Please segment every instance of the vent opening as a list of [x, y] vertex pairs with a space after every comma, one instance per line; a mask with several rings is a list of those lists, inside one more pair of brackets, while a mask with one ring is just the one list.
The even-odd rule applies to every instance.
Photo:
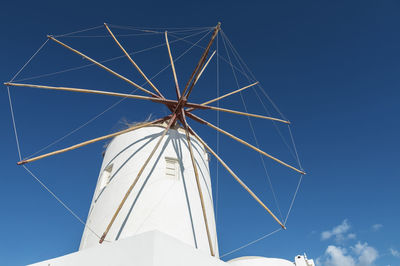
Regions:
[[176, 179], [178, 179], [179, 175], [179, 163], [177, 159], [175, 158], [171, 158], [167, 157], [165, 158], [166, 166], [165, 172], [167, 178]]
[[101, 190], [106, 186], [107, 186], [110, 181], [111, 177], [112, 170], [113, 168], [113, 164], [109, 164], [103, 171], [101, 177], [100, 190]]

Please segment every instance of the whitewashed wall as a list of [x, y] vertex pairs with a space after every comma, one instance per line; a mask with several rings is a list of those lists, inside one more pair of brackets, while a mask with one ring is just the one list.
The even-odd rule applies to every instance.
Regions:
[[293, 266], [297, 266], [298, 265], [293, 263], [287, 260], [275, 258], [269, 258], [253, 256], [249, 256], [247, 257], [241, 257], [228, 261], [228, 265], [229, 264], [233, 266]]
[[[184, 131], [180, 130], [170, 129], [139, 180], [119, 214], [106, 238], [106, 241], [113, 241], [153, 230], [158, 230], [174, 237], [192, 246], [209, 253], [209, 247], [194, 173]], [[107, 147], [86, 224], [101, 237], [120, 202], [161, 135], [165, 127], [160, 125], [143, 128], [115, 137]], [[203, 146], [192, 138], [195, 158], [198, 167], [208, 220], [215, 251], [218, 258], [217, 236], [216, 232], [208, 158]], [[83, 234], [79, 250], [98, 245], [99, 238], [86, 228]], [[177, 176], [170, 175], [171, 171], [166, 169], [166, 159], [176, 160], [179, 164]]]

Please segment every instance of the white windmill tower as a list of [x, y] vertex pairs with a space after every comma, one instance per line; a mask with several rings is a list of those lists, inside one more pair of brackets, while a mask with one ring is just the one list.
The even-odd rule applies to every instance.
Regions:
[[[200, 142], [192, 138], [189, 144], [187, 141], [185, 132], [181, 127], [171, 128], [166, 132], [167, 123], [146, 126], [115, 137], [107, 147], [87, 221], [88, 226], [83, 233], [80, 249], [98, 245], [99, 239], [88, 228], [96, 232], [100, 232], [106, 228], [109, 222], [109, 218], [113, 216], [121, 201], [121, 195], [125, 194], [135, 177], [140, 176], [125, 203], [121, 208], [105, 239], [113, 241], [150, 231], [157, 230], [172, 236], [187, 244], [206, 252], [209, 250], [208, 233], [210, 237], [213, 253], [218, 256], [216, 231], [212, 198], [210, 174], [208, 166], [208, 154]], [[196, 168], [193, 167], [189, 145], [192, 150]], [[202, 206], [204, 206], [205, 216], [207, 220], [207, 229], [203, 216]], [[143, 172], [139, 173], [147, 160], [147, 167], [143, 168]], [[148, 160], [154, 149], [154, 155]], [[202, 196], [200, 201], [199, 190]], [[198, 180], [194, 178], [197, 174]], [[201, 185], [198, 187], [196, 181]]]
[[[109, 27], [105, 24], [106, 29], [125, 55], [152, 88], [154, 92], [148, 90], [84, 54], [76, 50], [52, 36], [47, 36], [52, 40], [137, 88], [150, 96], [145, 96], [66, 87], [59, 87], [9, 82], [5, 83], [6, 86], [26, 87], [106, 95], [151, 101], [164, 104], [172, 114], [156, 120], [136, 124], [124, 130], [88, 141], [63, 149], [18, 162], [21, 165], [103, 140], [113, 138], [106, 150], [80, 245], [79, 252], [59, 258], [43, 262], [43, 266], [52, 263], [63, 265], [92, 263], [98, 265], [108, 265], [111, 261], [116, 265], [125, 265], [132, 254], [125, 250], [134, 247], [142, 253], [134, 253], [142, 265], [186, 265], [190, 261], [190, 265], [225, 265], [219, 258], [218, 244], [213, 205], [211, 182], [208, 162], [209, 153], [213, 155], [244, 189], [285, 229], [285, 226], [271, 211], [188, 124], [187, 118], [208, 126], [222, 133], [267, 157], [303, 175], [304, 172], [282, 161], [192, 113], [195, 109], [208, 109], [271, 120], [288, 124], [289, 122], [281, 119], [211, 106], [209, 104], [254, 86], [257, 82], [201, 104], [187, 102], [196, 83], [213, 56], [215, 52], [207, 59], [211, 46], [221, 28], [218, 23], [206, 48], [183, 90], [180, 89], [169, 44], [167, 31], [165, 37], [174, 78], [177, 100], [166, 99], [160, 91], [146, 76], [117, 39]], [[263, 258], [254, 260], [244, 258], [232, 261], [232, 265], [287, 265]], [[168, 251], [168, 256], [154, 246], [160, 237], [159, 232], [174, 239], [163, 240], [164, 252]], [[176, 260], [175, 254], [188, 253], [186, 259]], [[153, 247], [148, 249], [145, 244], [148, 239], [153, 239]], [[154, 258], [149, 261], [140, 260], [140, 255]], [[187, 246], [201, 251], [196, 254]], [[299, 256], [295, 265], [301, 265]], [[116, 251], [120, 255], [117, 259], [114, 255]], [[159, 259], [160, 264], [155, 263], [155, 257]], [[146, 235], [142, 240], [141, 235]], [[157, 232], [147, 236], [151, 232]]]

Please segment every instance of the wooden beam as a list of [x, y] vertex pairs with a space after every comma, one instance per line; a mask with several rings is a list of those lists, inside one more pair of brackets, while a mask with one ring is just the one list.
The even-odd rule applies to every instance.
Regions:
[[202, 104], [201, 107], [202, 105], [205, 109], [209, 109], [223, 112], [232, 113], [234, 114], [246, 116], [260, 118], [268, 120], [271, 120], [284, 123], [286, 124], [290, 124], [290, 121], [283, 120], [281, 119], [270, 117], [265, 116], [256, 114], [248, 113], [234, 110], [217, 107], [206, 105]]
[[[218, 23], [214, 30], [213, 34], [209, 42], [200, 59], [194, 70], [189, 79], [186, 85], [182, 94], [183, 96], [187, 92], [186, 96], [187, 99], [193, 88], [194, 84], [193, 79], [196, 80], [199, 73], [199, 69], [201, 69], [204, 63], [209, 51], [212, 44], [220, 29], [220, 23]], [[189, 90], [188, 93], [187, 90], [188, 90]]]
[[206, 213], [204, 200], [200, 182], [197, 168], [193, 154], [193, 150], [192, 150], [190, 138], [188, 130], [186, 130], [186, 135], [189, 149], [193, 167], [194, 169], [196, 182], [200, 199], [203, 215], [208, 241], [211, 256], [215, 256], [215, 254], [213, 248], [212, 241], [209, 228], [208, 221]]
[[260, 83], [258, 81], [254, 83], [239, 89], [226, 94], [214, 99], [210, 100], [206, 102], [202, 103], [202, 105], [206, 105], [220, 100], [234, 94], [249, 88], [258, 84]]
[[285, 225], [280, 221], [266, 205], [262, 202], [246, 184], [237, 176], [221, 158], [203, 141], [189, 126], [189, 128], [192, 134], [196, 137], [209, 152], [214, 155], [217, 159], [223, 166], [234, 178], [257, 202], [276, 220], [283, 229], [286, 229]]
[[224, 130], [195, 115], [191, 114], [187, 114], [187, 116], [214, 129], [241, 143], [250, 148], [277, 162], [280, 164], [285, 166], [291, 169], [304, 175], [306, 174], [305, 172], [298, 169], [284, 162], [269, 154], [254, 146], [243, 140]]
[[203, 67], [199, 74], [196, 78], [194, 82], [194, 86], [196, 84], [199, 79], [206, 68], [213, 57], [215, 55], [216, 51], [214, 51], [211, 56], [210, 56], [208, 60]]
[[195, 175], [196, 182], [200, 199], [203, 215], [208, 241], [210, 252], [212, 256], [215, 256], [214, 250], [213, 248], [212, 241], [209, 228], [207, 216], [205, 206], [203, 195], [200, 182], [198, 171], [194, 156], [188, 128], [187, 122], [186, 120], [184, 111], [182, 111], [182, 114], [185, 130], [188, 146], [193, 167]]
[[114, 137], [134, 130], [151, 125], [152, 124], [164, 121], [165, 120], [169, 117], [165, 117], [160, 119], [149, 122], [141, 123], [143, 124], [136, 125], [124, 130], [114, 133], [110, 134], [90, 140], [71, 146], [70, 147], [55, 151], [42, 155], [32, 158], [23, 160], [17, 163], [19, 165], [25, 164], [31, 162], [48, 157], [58, 154], [73, 150], [82, 147], [96, 142]]
[[242, 112], [234, 110], [217, 107], [203, 104], [198, 104], [188, 103], [184, 106], [190, 107], [194, 107], [195, 108], [188, 109], [187, 108], [186, 113], [198, 108], [204, 109], [208, 109], [217, 111], [229, 113], [239, 115], [249, 116], [254, 117], [281, 122], [286, 124], [290, 124], [290, 121], [283, 120], [278, 118], [267, 116]]
[[12, 83], [7, 82], [3, 84], [7, 86], [22, 87], [26, 87], [42, 89], [54, 90], [63, 91], [78, 92], [83, 93], [96, 94], [119, 97], [145, 100], [167, 104], [177, 104], [178, 101], [174, 100], [170, 100], [159, 98], [137, 95], [112, 92], [96, 90], [91, 90], [78, 88], [62, 87], [51, 86], [41, 85], [30, 84]]
[[176, 117], [175, 113], [170, 120], [170, 121], [154, 147], [150, 154], [141, 168], [138, 173], [135, 179], [129, 188], [114, 214], [105, 231], [99, 241], [99, 243], [102, 243], [107, 235], [116, 218], [123, 206], [132, 190], [138, 181], [141, 175], [151, 159], [157, 149], [161, 143], [164, 137], [167, 133], [172, 124], [173, 124]]
[[[260, 82], [255, 82], [257, 83], [254, 83], [239, 89], [226, 94], [214, 99], [208, 101], [201, 104], [200, 105], [204, 106], [210, 103], [212, 103], [220, 100], [224, 98], [239, 92], [251, 87], [259, 83]], [[191, 109], [187, 109], [186, 112], [190, 112], [198, 108], [189, 108]]]
[[172, 70], [174, 78], [175, 84], [176, 93], [178, 101], [181, 98], [179, 85], [176, 73], [174, 62], [170, 48], [167, 31], [165, 31], [165, 38], [168, 51], [171, 65]]
[[154, 84], [150, 81], [140, 68], [131, 57], [123, 47], [117, 39], [106, 23], [104, 23], [105, 26], [108, 31], [114, 40], [123, 52], [134, 66], [151, 87], [156, 91], [161, 98], [164, 98], [160, 91], [156, 88]]
[[[94, 90], [83, 89], [79, 88], [61, 87], [42, 85], [31, 84], [13, 83], [8, 82], [4, 83], [5, 86], [24, 87], [43, 89], [62, 91], [78, 92], [83, 93], [95, 94], [120, 97], [145, 100], [149, 100], [155, 102], [166, 104], [170, 109], [172, 113], [175, 110], [170, 106], [176, 106], [179, 102], [176, 100], [171, 100], [159, 98], [130, 94], [119, 93], [113, 92]], [[198, 104], [185, 102], [184, 105], [193, 109], [211, 109], [207, 106], [205, 106]]]
[[54, 41], [64, 47], [81, 56], [88, 60], [94, 64], [123, 80], [137, 88], [148, 94], [149, 94], [154, 97], [161, 97], [149, 91], [137, 84], [125, 77], [121, 75], [91, 58], [82, 53], [75, 49], [54, 38], [53, 36], [48, 36], [48, 38]]

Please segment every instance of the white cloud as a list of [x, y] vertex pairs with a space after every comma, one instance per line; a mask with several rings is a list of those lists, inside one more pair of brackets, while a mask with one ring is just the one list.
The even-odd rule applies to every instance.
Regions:
[[[352, 246], [345, 240], [356, 239], [357, 237], [355, 233], [350, 232], [351, 226], [346, 218], [342, 223], [334, 227], [330, 230], [325, 231], [321, 233], [321, 239], [324, 240], [333, 239], [338, 245], [329, 245], [322, 256], [317, 259], [317, 265], [332, 266], [373, 266], [379, 255], [377, 250], [366, 242], [363, 243], [359, 241], [354, 245]], [[400, 252], [392, 248], [389, 250], [393, 256], [400, 257]], [[383, 226], [381, 224], [372, 226], [373, 229], [378, 230]]]
[[325, 254], [325, 259], [319, 259], [318, 262], [319, 265], [334, 266], [354, 266], [357, 264], [352, 256], [347, 254], [347, 250], [344, 248], [338, 247], [331, 245], [326, 249]]
[[358, 255], [358, 265], [362, 266], [366, 266], [373, 265], [374, 261], [378, 258], [378, 251], [374, 248], [370, 246], [366, 242], [362, 244], [359, 241], [352, 249], [355, 254]]
[[356, 239], [356, 234], [352, 233], [351, 233], [347, 235], [347, 239]]
[[379, 255], [377, 250], [366, 243], [362, 243], [358, 242], [358, 243], [350, 248], [351, 252], [348, 252], [347, 248], [332, 245], [328, 246], [323, 256], [317, 259], [317, 265], [332, 266], [373, 266], [375, 262]]
[[381, 229], [383, 226], [382, 224], [375, 224], [371, 226], [371, 227], [373, 231], [377, 231]]
[[350, 228], [350, 226], [346, 218], [341, 224], [334, 227], [334, 228], [330, 230], [324, 231], [321, 234], [321, 238], [322, 240], [326, 240], [332, 238], [332, 236], [335, 240], [335, 241], [339, 243], [342, 242], [347, 239], [353, 239], [357, 236], [356, 235], [352, 233], [347, 235], [346, 234]]
[[397, 257], [399, 257], [400, 259], [400, 252], [398, 250], [391, 248], [390, 247], [390, 252], [392, 256]]
[[355, 254], [356, 253], [358, 255], [362, 254], [360, 253], [369, 245], [366, 243], [362, 244], [359, 242], [353, 247], [351, 247]]

